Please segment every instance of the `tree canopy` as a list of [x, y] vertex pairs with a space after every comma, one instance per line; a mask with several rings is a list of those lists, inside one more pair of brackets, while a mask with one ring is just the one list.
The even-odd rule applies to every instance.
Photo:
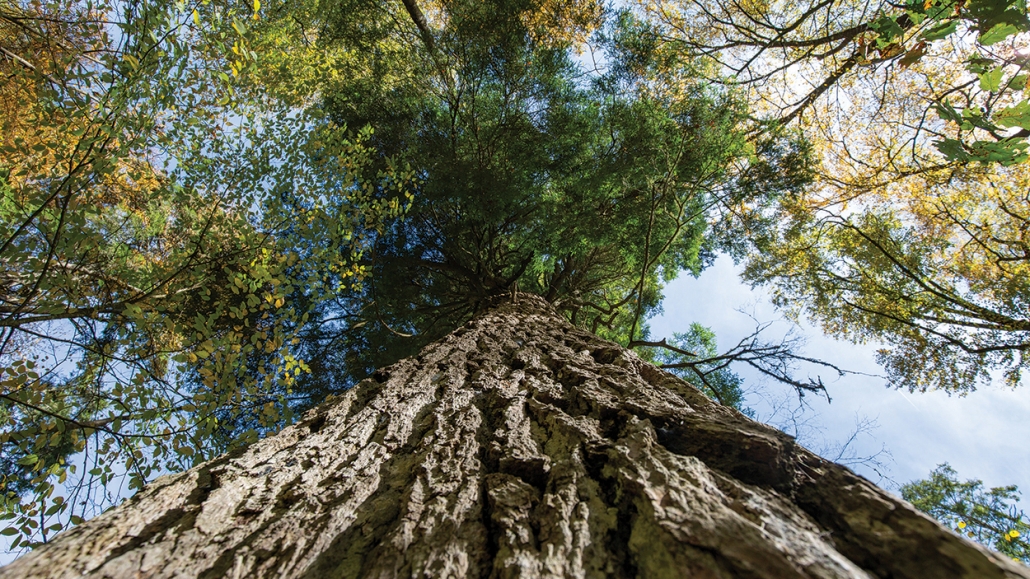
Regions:
[[773, 212], [746, 216], [767, 225], [737, 251], [753, 284], [773, 284], [779, 304], [819, 322], [827, 333], [857, 341], [889, 343], [879, 354], [892, 384], [914, 390], [942, 389], [967, 393], [999, 371], [1012, 386], [1020, 382], [1027, 346], [1026, 273], [1027, 202], [1024, 187], [1027, 131], [1021, 111], [1026, 108], [1027, 20], [1025, 4], [1006, 0], [889, 2], [711, 2], [703, 0], [657, 0], [638, 3], [649, 17], [650, 35], [668, 51], [690, 51], [717, 59], [711, 80], [746, 91], [756, 132], [787, 125], [804, 132], [816, 158], [814, 183], [800, 195], [786, 198]]
[[[14, 3], [0, 4], [0, 35], [4, 40], [3, 149], [0, 153], [0, 345], [3, 431], [0, 435], [7, 516], [21, 535], [41, 539], [110, 502], [103, 490], [124, 474], [134, 489], [157, 474], [254, 438], [219, 440], [220, 422], [246, 414], [257, 427], [276, 428], [289, 415], [283, 389], [304, 366], [289, 345], [312, 303], [328, 298], [349, 276], [360, 276], [361, 229], [399, 209], [376, 206], [346, 193], [370, 159], [359, 134], [320, 140], [308, 114], [261, 100], [261, 91], [239, 81], [253, 64], [244, 23], [252, 14], [225, 8], [202, 19], [174, 4]], [[384, 188], [401, 187], [408, 177], [400, 170], [376, 175], [374, 181]], [[309, 302], [284, 302], [295, 286], [304, 289]]]

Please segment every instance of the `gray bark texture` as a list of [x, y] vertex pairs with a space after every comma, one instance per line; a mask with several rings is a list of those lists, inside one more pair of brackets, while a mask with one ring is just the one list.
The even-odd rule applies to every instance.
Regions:
[[566, 323], [539, 297], [523, 296], [495, 307], [413, 357], [381, 370], [345, 394], [326, 402], [275, 436], [182, 473], [160, 478], [122, 505], [59, 536], [56, 540], [0, 570], [0, 577], [233, 578], [558, 577], [753, 578], [1029, 578], [1030, 570], [961, 538], [860, 477], [797, 446], [790, 437], [713, 402], [685, 382], [642, 361], [636, 354]]

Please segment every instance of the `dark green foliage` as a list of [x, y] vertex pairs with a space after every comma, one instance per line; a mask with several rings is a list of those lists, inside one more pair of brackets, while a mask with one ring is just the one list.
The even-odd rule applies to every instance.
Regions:
[[[787, 153], [765, 144], [769, 158], [760, 158], [738, 130], [743, 111], [730, 95], [688, 78], [693, 62], [660, 63], [625, 48], [634, 32], [625, 17], [610, 24], [604, 35], [610, 69], [606, 74], [588, 74], [571, 59], [569, 46], [538, 43], [520, 19], [529, 2], [457, 2], [448, 4], [449, 24], [430, 47], [420, 46], [417, 69], [392, 68], [396, 83], [365, 77], [348, 78], [326, 89], [325, 109], [337, 127], [374, 126], [373, 145], [383, 166], [402, 162], [413, 169], [418, 184], [405, 215], [373, 233], [366, 259], [372, 275], [358, 294], [338, 298], [321, 314], [335, 321], [308, 332], [331, 380], [313, 378], [305, 385], [320, 391], [343, 387], [379, 367], [410, 354], [458, 326], [496, 296], [529, 292], [544, 296], [575, 323], [624, 344], [646, 334], [645, 319], [659, 307], [662, 284], [685, 270], [697, 275], [713, 254], [708, 222], [721, 219], [731, 205], [773, 198], [788, 179], [805, 179], [796, 166], [768, 186], [760, 182]], [[674, 90], [661, 86], [662, 70], [680, 80]]]

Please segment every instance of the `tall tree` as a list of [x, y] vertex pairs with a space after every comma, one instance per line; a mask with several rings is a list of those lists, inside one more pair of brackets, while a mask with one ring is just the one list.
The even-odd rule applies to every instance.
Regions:
[[524, 295], [483, 311], [477, 318], [411, 357], [386, 368], [277, 435], [188, 471], [161, 479], [129, 501], [0, 570], [1, 577], [121, 576], [182, 577], [534, 576], [639, 576], [979, 578], [1030, 577], [1030, 570], [962, 538], [859, 477], [796, 446], [789, 437], [714, 402], [684, 382], [653, 367], [620, 346], [572, 325], [540, 297]]
[[[423, 10], [416, 2], [395, 7], [390, 20], [386, 8], [362, 6], [286, 19], [286, 26], [317, 34], [328, 50], [365, 55], [344, 74], [333, 76], [319, 89], [328, 117], [339, 127], [374, 126], [373, 144], [385, 168], [402, 159], [418, 178], [404, 217], [375, 232], [366, 263], [371, 276], [362, 293], [340, 298], [323, 311], [322, 319], [335, 321], [313, 327], [308, 344], [327, 365], [307, 379], [314, 392], [338, 389], [443, 335], [478, 311], [481, 303], [499, 293], [530, 292], [544, 296], [576, 323], [627, 345], [647, 337], [645, 318], [659, 306], [662, 284], [684, 270], [697, 274], [711, 256], [709, 225], [735, 204], [762, 204], [807, 179], [804, 149], [782, 137], [751, 144], [740, 130], [743, 109], [732, 93], [693, 78], [700, 61], [690, 58], [662, 62], [627, 49], [629, 22], [607, 19], [600, 37], [612, 68], [605, 74], [592, 74], [572, 60], [569, 38], [598, 26], [588, 3], [570, 13], [558, 11], [544, 34], [537, 15], [549, 3], [527, 2], [453, 2]], [[370, 190], [383, 203], [397, 202], [394, 197]]]
[[[343, 573], [398, 563], [402, 571], [559, 566], [516, 552], [512, 542], [536, 526], [564, 533], [563, 515], [525, 513], [560, 502], [582, 516], [578, 539], [553, 539], [556, 552], [582, 550], [581, 565], [627, 573], [675, 568], [808, 574], [919, 576], [932, 544], [951, 554], [935, 563], [974, 573], [1022, 573], [957, 540], [848, 474], [793, 448], [792, 442], [710, 402], [594, 333], [634, 346], [663, 348], [689, 358], [690, 338], [676, 346], [647, 340], [646, 317], [659, 306], [662, 284], [683, 269], [698, 272], [711, 252], [711, 223], [798, 192], [810, 176], [805, 146], [776, 132], [748, 139], [741, 102], [733, 92], [696, 78], [710, 62], [658, 50], [627, 17], [607, 21], [600, 35], [612, 68], [590, 76], [571, 60], [571, 42], [598, 27], [597, 4], [522, 1], [416, 3], [392, 5], [362, 2], [163, 6], [169, 35], [146, 34], [126, 23], [126, 38], [191, 47], [190, 55], [166, 63], [162, 44], [144, 52], [190, 82], [154, 90], [152, 65], [118, 89], [141, 91], [120, 110], [149, 105], [145, 120], [191, 111], [203, 118], [153, 125], [128, 152], [170, 156], [153, 198], [184, 191], [196, 195], [186, 207], [197, 215], [228, 200], [218, 253], [198, 269], [186, 254], [181, 292], [120, 295], [86, 321], [113, 338], [83, 355], [104, 423], [77, 423], [78, 407], [41, 425], [15, 417], [10, 485], [33, 485], [40, 499], [26, 504], [11, 489], [8, 532], [29, 536], [69, 502], [50, 498], [68, 452], [41, 457], [70, 431], [95, 436], [104, 450], [126, 438], [148, 444], [122, 451], [138, 485], [160, 467], [178, 468], [227, 449], [230, 454], [151, 488], [156, 497], [112, 514], [106, 528], [122, 538], [96, 544], [96, 525], [69, 533], [48, 558], [104, 573]], [[171, 368], [155, 390], [147, 375], [121, 384], [122, 354], [142, 335], [157, 345], [148, 357]], [[697, 526], [648, 498], [662, 492], [684, 508], [708, 486], [726, 495], [702, 509], [713, 523]], [[251, 447], [244, 446], [330, 393], [344, 394], [345, 406], [325, 405], [322, 416]], [[707, 360], [665, 360], [723, 384], [712, 395], [732, 394], [732, 379], [700, 333]], [[133, 232], [119, 255], [140, 261], [165, 239]], [[54, 413], [70, 389], [41, 381], [42, 409]], [[896, 512], [915, 535], [873, 528], [885, 511]], [[149, 62], [125, 51], [101, 73], [140, 67]], [[468, 542], [466, 547], [416, 546], [419, 533]], [[233, 460], [261, 455], [266, 463], [237, 477]], [[86, 563], [75, 536], [109, 551]], [[747, 517], [765, 518], [786, 539], [778, 543]], [[326, 436], [372, 436], [329, 449]], [[844, 492], [857, 487], [873, 499], [854, 506]], [[523, 419], [537, 401], [558, 412]], [[114, 464], [106, 459], [93, 473], [107, 483]], [[656, 485], [644, 471], [654, 468], [675, 481]], [[374, 371], [430, 344], [420, 357]], [[412, 556], [410, 565], [386, 552], [393, 545]], [[402, 503], [412, 508], [411, 520], [392, 518]], [[212, 240], [201, 226], [191, 249]], [[277, 114], [244, 116], [248, 104]], [[32, 256], [59, 246], [52, 235]], [[96, 246], [123, 248], [113, 238], [101, 237]], [[832, 546], [820, 534], [828, 531], [845, 537]], [[226, 533], [219, 544], [193, 534]], [[620, 527], [620, 513], [641, 522]], [[524, 360], [511, 353], [532, 342]], [[517, 304], [491, 311], [500, 298]], [[34, 207], [49, 217], [47, 198]]]

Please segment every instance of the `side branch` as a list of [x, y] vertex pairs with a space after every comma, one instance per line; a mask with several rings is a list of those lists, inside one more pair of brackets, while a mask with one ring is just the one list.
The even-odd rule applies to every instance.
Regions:
[[422, 38], [431, 53], [435, 49], [435, 44], [431, 30], [424, 15], [418, 6], [415, 0], [401, 0], [408, 13], [419, 30]]
[[659, 347], [687, 356], [698, 358], [698, 354], [682, 349], [667, 343], [667, 341], [664, 337], [662, 340], [657, 342], [636, 340], [632, 341], [628, 344], [628, 348], [645, 347]]

